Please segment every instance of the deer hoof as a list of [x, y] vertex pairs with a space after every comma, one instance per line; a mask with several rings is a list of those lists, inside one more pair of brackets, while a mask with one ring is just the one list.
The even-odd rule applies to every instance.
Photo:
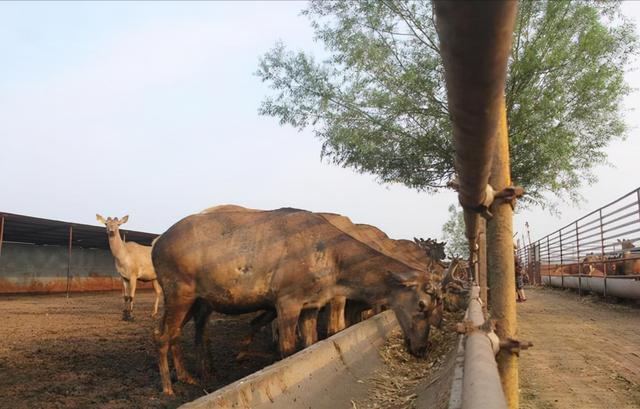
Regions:
[[179, 381], [187, 384], [196, 385], [197, 383], [197, 382], [192, 376], [188, 374], [183, 374], [179, 379]]

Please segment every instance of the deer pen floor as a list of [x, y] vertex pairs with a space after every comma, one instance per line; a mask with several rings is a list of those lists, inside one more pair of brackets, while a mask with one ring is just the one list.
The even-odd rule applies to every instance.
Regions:
[[[249, 322], [254, 315], [231, 317], [213, 314], [207, 327], [216, 377], [207, 381], [197, 377], [201, 384], [196, 386], [175, 383], [176, 398], [166, 398], [161, 393], [155, 346], [151, 335], [156, 323], [150, 316], [154, 297], [153, 293], [144, 291], [137, 295], [133, 322], [121, 321], [123, 299], [117, 292], [84, 294], [72, 294], [68, 300], [64, 295], [18, 296], [0, 296], [0, 408], [172, 408], [203, 395], [249, 374], [275, 361], [277, 356], [269, 333], [260, 333], [250, 349], [263, 354], [239, 362], [234, 359], [240, 348], [239, 341], [249, 333]], [[195, 374], [195, 358], [193, 346], [193, 324], [185, 325], [182, 342], [187, 367]]]
[[628, 409], [640, 407], [640, 310], [637, 306], [607, 303], [595, 296], [579, 297], [576, 292], [546, 288], [526, 289], [528, 301], [518, 304], [519, 339], [533, 341], [534, 347], [521, 353], [520, 364], [521, 408], [526, 409], [592, 409], [603, 409], [607, 408]]

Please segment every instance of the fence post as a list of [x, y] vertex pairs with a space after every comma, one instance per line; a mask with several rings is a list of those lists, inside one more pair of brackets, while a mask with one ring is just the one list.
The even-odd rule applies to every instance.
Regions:
[[67, 278], [66, 297], [69, 298], [70, 285], [71, 269], [72, 244], [73, 232], [73, 226], [69, 226], [69, 231], [68, 252], [68, 257], [67, 274]]
[[583, 295], [582, 294], [581, 291], [581, 282], [582, 268], [582, 264], [580, 261], [580, 253], [579, 238], [578, 227], [578, 223], [576, 220], [575, 224], [576, 240], [577, 259], [576, 260], [578, 269], [579, 291], [579, 296]]
[[563, 264], [564, 260], [563, 255], [562, 231], [563, 230], [559, 230], [559, 234], [560, 252], [560, 262], [561, 282], [561, 288], [564, 289], [564, 271]]
[[602, 207], [599, 211], [600, 238], [601, 242], [601, 255], [603, 267], [604, 295], [605, 299], [607, 296], [607, 275], [608, 259], [605, 255], [604, 240], [603, 230]]
[[5, 219], [4, 214], [0, 220], [0, 257], [2, 252], [2, 248], [4, 233], [4, 229]]
[[551, 269], [551, 264], [550, 249], [549, 236], [548, 234], [546, 238], [547, 240], [547, 258], [548, 262], [547, 267], [548, 265], [547, 270], [549, 282], [549, 286], [551, 286], [551, 273], [550, 275]]

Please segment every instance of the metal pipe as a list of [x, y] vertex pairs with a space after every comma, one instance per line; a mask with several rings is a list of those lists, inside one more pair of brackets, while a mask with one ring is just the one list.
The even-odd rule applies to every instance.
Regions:
[[604, 242], [603, 222], [602, 215], [602, 209], [599, 209], [599, 215], [600, 235], [601, 253], [603, 264], [604, 287], [604, 295], [605, 299], [607, 296], [607, 266], [608, 268], [607, 258], [605, 257]]
[[[492, 318], [496, 320], [496, 332], [501, 340], [516, 339], [517, 323], [516, 325], [515, 268], [513, 241], [513, 210], [510, 203], [497, 201], [491, 206], [493, 217], [487, 224], [487, 242], [492, 244], [488, 249], [488, 271], [491, 278], [492, 292], [490, 307]], [[508, 142], [508, 135], [505, 106], [503, 102], [498, 135], [498, 143], [493, 162], [490, 184], [498, 191], [511, 185]], [[518, 377], [518, 362], [515, 354], [507, 350], [501, 350], [498, 355], [498, 367], [502, 384], [506, 399], [510, 408], [517, 408], [519, 404]]]
[[547, 267], [548, 265], [547, 271], [549, 279], [550, 281], [551, 273], [551, 261], [549, 243], [549, 236], [547, 236], [547, 258], [548, 262]]
[[67, 276], [66, 297], [69, 298], [70, 285], [71, 269], [72, 244], [73, 232], [73, 226], [70, 226], [69, 229], [68, 255]]
[[563, 254], [562, 233], [562, 230], [559, 231], [560, 249], [560, 270], [561, 274], [562, 288], [564, 288], [564, 270], [563, 265], [564, 261]]
[[583, 265], [581, 261], [580, 260], [580, 254], [579, 235], [578, 224], [577, 220], [575, 224], [576, 240], [577, 262], [578, 271], [579, 289], [579, 296], [583, 295], [582, 294], [581, 278]]
[[638, 211], [639, 219], [640, 217], [640, 189], [639, 187], [636, 191], [637, 193], [637, 197]]
[[[494, 354], [494, 346], [488, 335], [482, 331], [474, 331], [466, 335], [462, 399], [462, 408], [485, 409], [507, 409], [507, 404], [500, 384], [500, 380]], [[473, 322], [474, 327], [478, 327], [484, 324], [484, 315], [482, 309], [482, 304], [479, 298], [480, 288], [474, 285], [471, 290], [471, 297], [466, 317]]]

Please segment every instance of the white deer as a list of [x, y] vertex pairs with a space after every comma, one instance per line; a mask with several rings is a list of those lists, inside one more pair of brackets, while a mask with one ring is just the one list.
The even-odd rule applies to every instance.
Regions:
[[107, 230], [110, 249], [115, 259], [116, 270], [120, 274], [123, 284], [124, 307], [123, 314], [123, 320], [133, 320], [133, 302], [136, 290], [137, 280], [145, 282], [151, 281], [156, 295], [152, 318], [157, 316], [159, 300], [162, 294], [162, 290], [158, 282], [151, 258], [151, 252], [152, 246], [146, 246], [133, 242], [123, 242], [119, 232], [119, 227], [128, 221], [128, 215], [121, 219], [108, 217], [106, 220], [101, 215], [96, 214], [97, 220], [105, 225]]

